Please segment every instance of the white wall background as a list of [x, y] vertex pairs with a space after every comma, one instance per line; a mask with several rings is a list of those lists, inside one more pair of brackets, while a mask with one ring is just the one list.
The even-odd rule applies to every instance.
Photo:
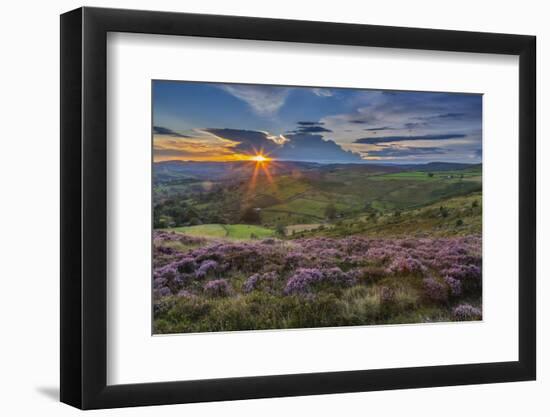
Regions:
[[[0, 208], [0, 278], [2, 282], [0, 304], [0, 410], [3, 415], [76, 415], [78, 411], [58, 402], [59, 274], [59, 14], [82, 5], [79, 1], [61, 0], [54, 3], [34, 1], [5, 3], [0, 18], [1, 43], [0, 88], [1, 145], [0, 182], [2, 197]], [[537, 382], [291, 398], [99, 411], [93, 415], [163, 416], [187, 414], [202, 416], [270, 416], [312, 414], [320, 416], [373, 414], [439, 416], [518, 415], [541, 416], [549, 414], [550, 370], [549, 360], [550, 328], [546, 322], [550, 314], [549, 264], [543, 259], [550, 249], [550, 222], [541, 213], [550, 211], [550, 193], [542, 190], [550, 178], [550, 168], [541, 166], [550, 156], [550, 147], [542, 141], [550, 126], [543, 118], [550, 93], [550, 84], [543, 74], [549, 72], [550, 34], [544, 2], [529, 0], [519, 2], [462, 0], [458, 2], [426, 1], [361, 2], [349, 0], [333, 2], [282, 0], [267, 2], [248, 0], [205, 0], [190, 2], [171, 0], [142, 0], [102, 1], [87, 0], [86, 5], [219, 14], [240, 15], [483, 31], [533, 34], [538, 36], [539, 238], [539, 294], [538, 299], [539, 361]]]

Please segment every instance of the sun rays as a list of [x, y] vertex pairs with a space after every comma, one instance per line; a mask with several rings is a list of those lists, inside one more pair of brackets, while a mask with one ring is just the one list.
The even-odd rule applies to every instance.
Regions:
[[275, 194], [278, 194], [277, 186], [270, 171], [270, 166], [276, 166], [277, 162], [261, 149], [258, 151], [254, 150], [253, 154], [249, 155], [248, 161], [254, 163], [254, 167], [249, 184], [248, 189], [247, 197], [250, 197], [257, 187], [258, 183], [258, 177], [260, 173], [264, 174], [267, 181], [272, 188]]
[[258, 154], [251, 157], [251, 161], [254, 161], [259, 163], [263, 163], [268, 161], [271, 159], [266, 156], [262, 154]]

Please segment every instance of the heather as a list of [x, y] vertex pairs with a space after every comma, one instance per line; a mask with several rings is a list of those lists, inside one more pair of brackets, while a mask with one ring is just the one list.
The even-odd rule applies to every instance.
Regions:
[[175, 232], [155, 231], [153, 239], [154, 259], [153, 282], [154, 314], [154, 333], [169, 333], [317, 327], [475, 320], [481, 319], [481, 292], [482, 284], [481, 237], [477, 235], [452, 237], [408, 238], [372, 238], [362, 235], [335, 238], [325, 237], [298, 238], [293, 240], [272, 238], [247, 240], [205, 239], [183, 235]]

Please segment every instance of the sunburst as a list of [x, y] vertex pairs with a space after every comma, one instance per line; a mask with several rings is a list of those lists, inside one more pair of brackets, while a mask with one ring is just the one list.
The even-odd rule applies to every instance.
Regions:
[[250, 159], [252, 161], [259, 163], [263, 163], [267, 162], [271, 160], [272, 159], [262, 153], [258, 153], [256, 154], [251, 156]]

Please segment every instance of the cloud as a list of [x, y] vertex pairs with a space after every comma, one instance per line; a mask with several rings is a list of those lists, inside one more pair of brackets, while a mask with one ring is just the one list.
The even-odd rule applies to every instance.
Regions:
[[298, 121], [297, 124], [301, 126], [320, 126], [325, 124], [323, 122], [311, 121]]
[[248, 85], [221, 85], [220, 88], [235, 97], [247, 103], [252, 109], [256, 113], [261, 116], [274, 116], [284, 104], [290, 92], [289, 88], [280, 87]]
[[235, 142], [225, 141], [203, 132], [203, 136], [191, 137], [178, 137], [160, 134], [155, 135], [153, 141], [154, 159], [155, 161], [175, 159], [186, 160], [231, 160], [239, 157], [234, 151]]
[[372, 137], [356, 139], [353, 143], [366, 144], [376, 144], [392, 142], [408, 141], [423, 140], [448, 140], [452, 139], [463, 138], [467, 136], [465, 134], [453, 133], [449, 133], [447, 134], [431, 134], [421, 135], [399, 136], [390, 136]]
[[288, 133], [295, 134], [321, 133], [329, 133], [333, 131], [322, 126], [325, 124], [323, 122], [305, 121], [298, 121], [297, 124], [298, 125], [296, 129], [288, 132]]
[[290, 133], [300, 134], [315, 133], [332, 132], [332, 130], [325, 128], [321, 126], [298, 126], [294, 131], [290, 131]]
[[427, 117], [422, 118], [427, 120], [434, 119], [461, 119], [465, 117], [467, 113], [447, 112], [449, 113], [445, 113]]
[[[470, 143], [469, 147], [456, 147], [455, 159], [471, 158], [473, 146], [478, 147], [481, 140], [482, 110], [482, 96], [469, 94], [414, 92], [385, 92], [367, 90], [354, 92], [345, 98], [350, 111], [324, 116], [319, 120], [325, 123], [324, 127], [333, 131], [330, 137], [347, 149], [365, 151], [359, 146], [375, 145], [379, 143], [397, 142], [417, 140], [442, 140], [451, 139], [448, 134], [453, 133], [455, 139]], [[444, 147], [448, 148], [453, 141], [449, 141]], [[389, 128], [383, 130], [378, 128]]]
[[329, 97], [333, 96], [333, 94], [331, 90], [326, 88], [313, 88], [312, 87], [311, 92], [319, 97]]
[[404, 126], [405, 128], [411, 130], [411, 129], [420, 128], [427, 126], [427, 123], [423, 122], [407, 122], [409, 123], [405, 123]]
[[361, 152], [368, 157], [373, 157], [377, 158], [382, 157], [388, 158], [403, 157], [407, 157], [423, 155], [437, 155], [446, 154], [447, 152], [445, 149], [437, 147], [414, 147], [404, 146], [386, 145], [382, 145], [380, 149], [373, 150]]
[[236, 151], [253, 153], [262, 150], [269, 153], [274, 151], [278, 147], [282, 145], [271, 138], [274, 138], [266, 132], [249, 130], [222, 128], [208, 128], [203, 130], [212, 134], [219, 138], [232, 141], [236, 143], [235, 148]]
[[376, 131], [393, 130], [397, 130], [397, 128], [387, 126], [383, 126], [381, 127], [366, 128], [363, 130], [368, 131]]
[[289, 141], [275, 153], [276, 157], [280, 159], [320, 162], [330, 162], [334, 163], [338, 162], [342, 163], [349, 162], [361, 162], [362, 158], [359, 154], [349, 151], [344, 150], [340, 145], [331, 140], [326, 140], [320, 135], [308, 134], [299, 134], [287, 135]]
[[344, 150], [341, 146], [330, 140], [324, 140], [322, 136], [308, 133], [297, 133], [285, 136], [285, 141], [281, 143], [274, 140], [274, 136], [270, 135], [266, 132], [247, 130], [231, 129], [218, 129], [210, 128], [204, 130], [216, 136], [221, 139], [229, 140], [235, 143], [234, 151], [243, 153], [252, 154], [261, 150], [268, 154], [275, 159], [301, 161], [326, 162], [360, 162], [361, 158], [359, 154]]
[[158, 126], [153, 126], [153, 133], [156, 135], [163, 135], [176, 137], [185, 138], [190, 138], [191, 136], [184, 135], [167, 128]]

